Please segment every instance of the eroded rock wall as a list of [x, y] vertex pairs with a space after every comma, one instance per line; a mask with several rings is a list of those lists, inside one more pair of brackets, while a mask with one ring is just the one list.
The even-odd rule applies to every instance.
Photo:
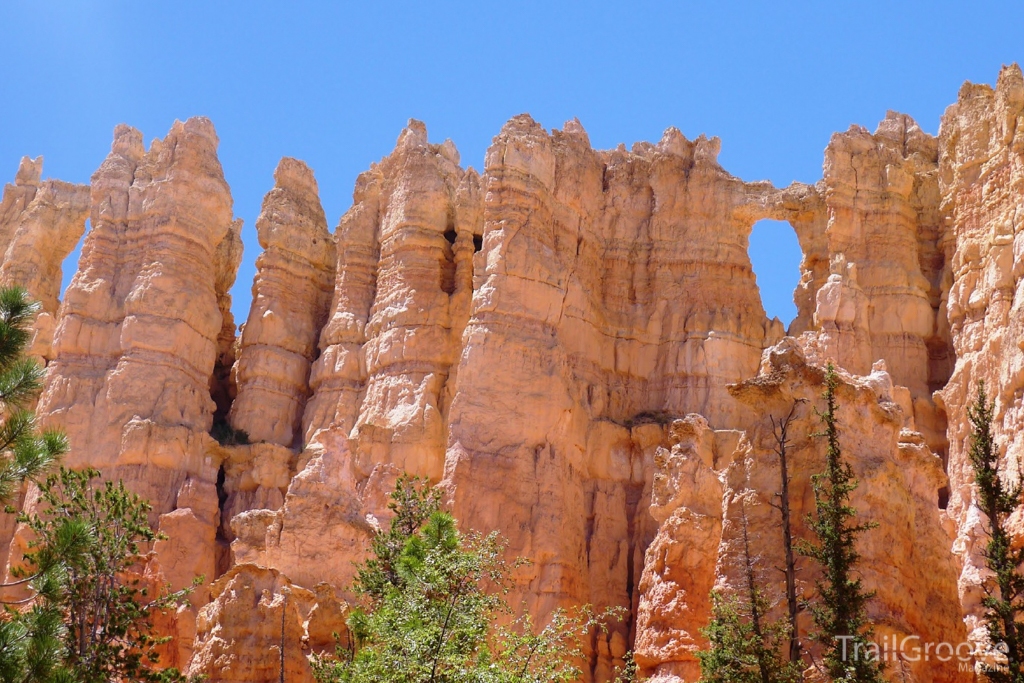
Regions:
[[800, 283], [794, 295], [799, 313], [790, 330], [791, 335], [814, 330], [823, 353], [854, 373], [867, 374], [875, 361], [883, 359], [896, 384], [909, 390], [909, 404], [904, 406], [934, 451], [946, 455], [945, 416], [932, 399], [932, 393], [944, 386], [953, 368], [952, 342], [945, 311], [948, 288], [947, 242], [949, 237], [940, 208], [938, 178], [938, 142], [906, 115], [890, 112], [873, 133], [858, 125], [833, 136], [825, 151], [823, 178], [813, 188], [794, 185], [768, 201], [771, 217], [790, 221], [797, 233], [803, 252]]
[[[35, 159], [24, 157], [20, 162], [13, 184], [5, 184], [0, 204], [0, 284], [23, 286], [32, 298], [40, 303], [40, 310], [33, 324], [34, 330], [27, 354], [44, 364], [52, 358], [52, 340], [58, 312], [62, 276], [62, 263], [76, 246], [84, 231], [89, 208], [89, 187], [50, 179], [42, 181], [42, 156]], [[0, 519], [0, 571], [7, 567], [10, 544], [16, 529], [14, 515], [3, 515]], [[24, 488], [14, 503], [18, 506], [23, 505]]]
[[[720, 427], [739, 426], [752, 416], [727, 393], [726, 386], [754, 373], [764, 346], [782, 335], [782, 326], [765, 318], [746, 251], [754, 218], [746, 208], [774, 189], [765, 184], [751, 186], [728, 174], [717, 164], [718, 139], [690, 141], [672, 128], [658, 145], [639, 144], [631, 151], [596, 152], [578, 121], [550, 134], [526, 116], [511, 120], [489, 149], [485, 170], [483, 266], [463, 344], [458, 390], [452, 409], [446, 476], [457, 517], [473, 528], [502, 528], [514, 551], [535, 561], [519, 578], [528, 607], [542, 613], [563, 605], [588, 602], [598, 607], [632, 605], [650, 525], [642, 503], [649, 478], [649, 451], [631, 433], [640, 424], [664, 422], [668, 416], [700, 411]], [[599, 679], [626, 650], [631, 624], [628, 619], [593, 644], [592, 665]]]
[[300, 436], [302, 415], [308, 392], [310, 367], [316, 355], [320, 332], [325, 322], [333, 288], [335, 257], [334, 237], [329, 231], [312, 171], [301, 161], [284, 158], [275, 172], [275, 187], [265, 198], [255, 227], [264, 250], [257, 259], [252, 306], [241, 336], [238, 360], [234, 369], [237, 395], [232, 404], [229, 419], [232, 427], [246, 431], [250, 440], [269, 442], [291, 448]]
[[278, 571], [250, 564], [238, 564], [211, 586], [211, 602], [200, 610], [197, 622], [194, 655], [186, 673], [216, 681], [246, 683], [284, 680], [303, 683], [313, 683], [309, 655], [334, 651], [336, 637], [344, 640], [348, 635], [345, 620], [347, 609], [339, 602], [330, 586], [322, 583], [310, 590], [295, 585]]
[[215, 532], [220, 516], [216, 486], [219, 464], [209, 432], [215, 408], [210, 389], [215, 366], [225, 347], [225, 314], [240, 253], [240, 222], [232, 221], [232, 200], [216, 154], [218, 139], [209, 120], [198, 118], [175, 123], [167, 137], [145, 149], [140, 132], [124, 125], [117, 128], [110, 154], [91, 179], [91, 230], [84, 243], [78, 270], [66, 293], [54, 340], [54, 357], [38, 409], [44, 421], [67, 431], [72, 448], [65, 462], [74, 467], [90, 466], [100, 469], [106, 478], [121, 478], [153, 504], [153, 521], [170, 536], [159, 548], [162, 566], [173, 585], [188, 585], [193, 575], [216, 576]]
[[35, 322], [35, 332], [29, 353], [45, 362], [52, 358], [52, 343], [62, 281], [62, 263], [77, 244], [84, 232], [89, 210], [89, 187], [50, 179], [42, 181], [42, 156], [33, 160], [25, 156], [21, 161], [13, 184], [5, 185], [0, 207], [0, 283], [21, 285], [42, 306]]
[[[842, 367], [843, 444], [861, 482], [854, 504], [880, 526], [864, 537], [865, 584], [879, 592], [869, 607], [879, 634], [956, 642], [978, 632], [981, 529], [965, 457], [966, 407], [980, 378], [993, 390], [1008, 477], [1019, 472], [1022, 377], [1020, 215], [1024, 215], [1024, 78], [1011, 66], [993, 87], [966, 85], [934, 139], [906, 116], [889, 113], [873, 134], [857, 126], [829, 141], [822, 181], [779, 189], [734, 178], [717, 163], [719, 141], [668, 130], [660, 142], [597, 152], [576, 120], [548, 133], [526, 115], [513, 118], [493, 141], [481, 173], [463, 168], [452, 143], [430, 144], [424, 125], [412, 120], [391, 154], [358, 178], [351, 208], [331, 236], [311, 171], [299, 161], [283, 159], [256, 225], [261, 244], [252, 308], [237, 348], [229, 295], [242, 248], [210, 123], [200, 118], [177, 124], [147, 151], [138, 132], [122, 126], [91, 187], [91, 224], [78, 272], [58, 311], [52, 268], [38, 286], [58, 317], [42, 414], [72, 437], [71, 464], [96, 466], [154, 500], [154, 520], [170, 537], [158, 544], [156, 570], [179, 585], [196, 573], [223, 577], [174, 621], [184, 641], [173, 660], [215, 680], [279, 680], [282, 615], [287, 676], [306, 680], [316, 613], [342, 619], [324, 581], [343, 597], [374, 528], [388, 522], [387, 493], [403, 470], [443, 484], [456, 517], [468, 528], [500, 531], [532, 564], [517, 571], [513, 602], [540, 615], [575, 604], [627, 607], [629, 617], [588, 641], [587, 680], [607, 681], [628, 648], [658, 681], [695, 681], [710, 588], [735, 588], [734, 542], [742, 508], [769, 564], [778, 562], [781, 542], [770, 499], [778, 487], [769, 421], [798, 402], [793, 449], [794, 519], [813, 506], [808, 481], [822, 458], [813, 411], [827, 359]], [[26, 162], [0, 204], [0, 241], [29, 250], [51, 233], [72, 244], [80, 189], [39, 183], [37, 166]], [[763, 217], [790, 221], [804, 251], [792, 339], [762, 308], [747, 250], [751, 226]], [[960, 680], [958, 671], [907, 663], [896, 672], [910, 681]], [[217, 444], [208, 434], [216, 419], [248, 432], [253, 444]], [[0, 277], [23, 258], [0, 262]]]
[[479, 175], [462, 169], [453, 144], [429, 144], [424, 125], [413, 120], [399, 138], [395, 151], [358, 178], [353, 204], [336, 230], [337, 258], [329, 316], [319, 338], [319, 356], [311, 367], [308, 398], [303, 417], [303, 449], [283, 506], [274, 515], [257, 510], [239, 517], [233, 549], [236, 558], [252, 558], [278, 568], [304, 586], [324, 579], [345, 588], [354, 574], [353, 561], [363, 556], [371, 527], [366, 515], [386, 516], [386, 496], [398, 473], [405, 471], [439, 481], [443, 472], [454, 368], [472, 296], [474, 248], [481, 233]]
[[970, 428], [965, 411], [977, 396], [977, 382], [984, 381], [995, 406], [995, 434], [1006, 478], [1019, 482], [1024, 455], [1024, 238], [1024, 79], [1017, 65], [1002, 69], [995, 88], [967, 83], [961, 88], [957, 103], [945, 110], [939, 134], [941, 207], [953, 234], [945, 245], [950, 263], [948, 314], [956, 358], [955, 370], [940, 396], [950, 420], [948, 429], [950, 494], [949, 511], [959, 528], [955, 549], [963, 564], [959, 588], [968, 626], [980, 638], [983, 629], [980, 604], [985, 522], [977, 506], [967, 451]]
[[[759, 579], [776, 607], [772, 619], [784, 613], [784, 583], [777, 568], [785, 567], [778, 497], [781, 480], [776, 438], [778, 426], [792, 411], [787, 452], [793, 537], [812, 541], [805, 522], [815, 507], [810, 477], [824, 469], [825, 445], [818, 436], [825, 359], [803, 339], [788, 338], [766, 351], [758, 376], [730, 387], [735, 398], [759, 409], [759, 417], [742, 432], [715, 430], [699, 414], [671, 423], [669, 446], [657, 452], [650, 512], [660, 527], [648, 553], [640, 588], [636, 653], [638, 663], [657, 681], [696, 680], [700, 674], [694, 651], [707, 646], [700, 630], [710, 618], [709, 590], [741, 591], [743, 584], [738, 541], [745, 518]], [[894, 400], [892, 378], [879, 365], [869, 376], [858, 376], [842, 371], [838, 393], [841, 446], [860, 483], [851, 500], [861, 520], [878, 525], [860, 536], [857, 549], [862, 556], [859, 572], [866, 590], [876, 591], [867, 608], [877, 642], [904, 642], [905, 636], [918, 636], [921, 642], [964, 642], [966, 635], [957, 599], [957, 564], [950, 550], [947, 516], [938, 506], [939, 491], [947, 485], [942, 459], [928, 448], [921, 434], [905, 427], [911, 420]], [[958, 671], [958, 662], [917, 662], [909, 646], [902, 660], [888, 666], [894, 681], [971, 681], [972, 675]], [[798, 555], [798, 599], [811, 599], [820, 573], [812, 561]], [[809, 612], [800, 613], [801, 636], [813, 630]], [[803, 645], [816, 654], [818, 645], [802, 636]], [[693, 547], [716, 548], [715, 552], [693, 553]]]

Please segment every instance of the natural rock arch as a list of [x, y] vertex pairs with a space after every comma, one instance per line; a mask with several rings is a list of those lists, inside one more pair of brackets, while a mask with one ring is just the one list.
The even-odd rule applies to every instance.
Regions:
[[794, 299], [794, 293], [798, 286], [801, 278], [800, 265], [803, 255], [796, 233], [787, 222], [768, 219], [763, 219], [754, 224], [749, 240], [748, 252], [757, 281], [762, 303], [769, 318], [778, 318], [787, 329], [798, 314]]

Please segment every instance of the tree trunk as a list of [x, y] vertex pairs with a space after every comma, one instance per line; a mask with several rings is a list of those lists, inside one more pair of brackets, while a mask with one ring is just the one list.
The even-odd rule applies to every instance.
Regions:
[[801, 647], [797, 625], [799, 607], [796, 586], [796, 564], [793, 544], [789, 485], [790, 479], [788, 471], [787, 448], [789, 444], [788, 430], [795, 413], [796, 403], [794, 403], [786, 417], [778, 422], [772, 417], [773, 432], [776, 442], [775, 451], [779, 458], [781, 481], [781, 489], [778, 495], [780, 501], [777, 507], [781, 513], [785, 558], [784, 572], [786, 583], [786, 594], [790, 632], [788, 653], [789, 661], [797, 663], [801, 660]]

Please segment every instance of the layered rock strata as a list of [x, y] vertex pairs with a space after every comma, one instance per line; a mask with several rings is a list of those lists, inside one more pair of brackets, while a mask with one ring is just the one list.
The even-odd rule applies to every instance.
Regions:
[[954, 549], [963, 564], [960, 580], [961, 599], [969, 628], [981, 639], [984, 631], [980, 602], [984, 594], [980, 584], [986, 574], [982, 552], [986, 543], [985, 520], [978, 507], [968, 455], [970, 426], [965, 411], [977, 396], [977, 383], [983, 380], [995, 407], [994, 432], [1006, 479], [1019, 482], [1024, 460], [1024, 274], [1024, 78], [1016, 65], [1002, 69], [995, 88], [967, 83], [961, 88], [957, 103], [947, 109], [941, 121], [939, 177], [942, 215], [946, 216], [949, 233], [945, 246], [950, 267], [947, 312], [957, 361], [951, 379], [939, 394], [950, 421], [948, 431], [949, 447], [950, 515], [957, 522], [958, 532]]
[[[810, 329], [817, 352], [865, 374], [881, 358], [906, 386], [889, 391], [902, 412], [901, 426], [925, 432], [919, 449], [944, 452], [943, 419], [928, 393], [948, 375], [948, 336], [942, 311], [945, 262], [938, 233], [936, 143], [905, 116], [889, 115], [873, 135], [859, 128], [834, 138], [826, 153], [826, 178], [815, 187], [797, 184], [783, 191], [738, 180], [717, 166], [717, 140], [690, 141], [670, 130], [659, 144], [596, 153], [577, 122], [549, 135], [525, 116], [510, 121], [489, 151], [481, 185], [485, 194], [471, 203], [456, 165], [439, 174], [445, 148], [430, 146], [418, 125], [404, 133], [394, 154], [360, 180], [355, 205], [339, 227], [336, 294], [311, 379], [312, 395], [304, 418], [307, 467], [293, 480], [282, 510], [249, 512], [236, 518], [235, 560], [265, 562], [306, 583], [322, 572], [326, 556], [359, 558], [374, 517], [381, 520], [386, 490], [400, 469], [436, 478], [441, 464], [455, 514], [470, 528], [498, 528], [509, 538], [511, 550], [535, 561], [517, 577], [525, 607], [541, 614], [568, 604], [638, 607], [645, 551], [659, 526], [647, 512], [656, 452], [669, 444], [666, 426], [674, 416], [700, 412], [715, 430], [744, 429], [759, 418], [758, 406], [737, 401], [726, 388], [755, 374], [762, 352], [785, 333], [761, 308], [745, 247], [753, 223], [767, 216], [791, 221], [805, 249], [797, 328]], [[379, 347], [370, 336], [388, 319], [387, 354], [414, 364], [430, 325], [412, 337], [401, 321], [437, 312], [439, 302], [409, 302], [461, 287], [472, 291], [472, 304], [449, 309], [435, 349], [450, 349], [445, 367], [418, 384], [385, 365], [372, 372]], [[386, 227], [394, 214], [447, 236], [454, 253], [417, 268], [413, 261], [395, 274]], [[637, 633], [632, 617], [590, 643], [590, 675], [604, 681]], [[461, 269], [458, 247], [474, 237], [480, 252]], [[931, 543], [945, 544], [937, 514], [928, 520]], [[352, 572], [332, 561], [331, 579], [343, 584]], [[418, 288], [412, 280], [423, 271], [440, 286]], [[934, 491], [913, 494], [939, 505], [939, 484]], [[440, 200], [433, 200], [439, 177], [448, 177]], [[444, 266], [454, 262], [455, 282], [448, 286]], [[467, 214], [479, 222], [476, 229], [457, 224]], [[321, 541], [313, 551], [302, 540], [317, 537]], [[392, 419], [398, 399], [403, 422]]]
[[[35, 159], [24, 157], [21, 161], [13, 184], [5, 184], [0, 204], [0, 284], [23, 286], [32, 298], [40, 303], [40, 310], [33, 324], [34, 330], [28, 353], [44, 364], [52, 358], [52, 342], [59, 304], [63, 262], [78, 243], [84, 231], [89, 208], [89, 187], [50, 179], [42, 181], [42, 156]], [[4, 515], [0, 520], [0, 571], [7, 566], [10, 544], [17, 527], [13, 515]], [[15, 501], [20, 506], [24, 500]]]
[[227, 420], [231, 428], [255, 445], [224, 448], [221, 536], [225, 542], [235, 539], [230, 522], [237, 514], [255, 509], [279, 509], [294, 471], [297, 448], [301, 447], [302, 414], [309, 394], [310, 366], [319, 354], [318, 343], [332, 297], [336, 255], [333, 235], [329, 232], [313, 173], [303, 162], [285, 157], [274, 172], [275, 186], [266, 196], [255, 227], [264, 252], [257, 258], [252, 307], [240, 337], [237, 361], [232, 368], [234, 397]]
[[474, 237], [480, 235], [479, 217], [480, 188], [477, 173], [459, 168], [459, 155], [450, 141], [442, 145], [429, 144], [424, 124], [414, 121], [401, 135], [394, 152], [357, 180], [353, 207], [345, 214], [336, 232], [338, 243], [337, 277], [330, 316], [320, 338], [321, 357], [315, 362], [310, 382], [313, 394], [303, 420], [307, 444], [323, 444], [334, 435], [352, 436], [353, 460], [357, 479], [365, 480], [379, 462], [439, 478], [444, 464], [445, 432], [442, 414], [447, 412], [446, 380], [457, 354], [472, 289]]
[[206, 677], [219, 681], [244, 683], [283, 680], [305, 683], [314, 682], [308, 655], [335, 650], [336, 637], [344, 642], [348, 635], [345, 619], [347, 612], [328, 585], [323, 583], [310, 590], [295, 585], [275, 570], [248, 564], [239, 564], [211, 585], [211, 602], [199, 611], [194, 656], [187, 674]]
[[282, 508], [275, 514], [254, 511], [239, 518], [234, 557], [259, 558], [305, 586], [324, 579], [345, 587], [353, 576], [352, 560], [363, 556], [370, 528], [366, 515], [385, 515], [387, 491], [401, 470], [439, 480], [444, 469], [448, 411], [454, 391], [452, 377], [472, 294], [474, 246], [480, 234], [480, 188], [477, 173], [460, 169], [453, 144], [429, 144], [424, 125], [413, 120], [400, 137], [395, 151], [358, 179], [352, 208], [345, 214], [336, 232], [337, 259], [331, 311], [319, 339], [320, 356], [312, 365], [309, 386], [312, 393], [302, 418], [305, 450], [299, 461], [305, 466], [292, 482]]
[[81, 239], [89, 211], [89, 187], [55, 180], [41, 180], [43, 157], [33, 160], [27, 157], [21, 160], [14, 184], [5, 186], [0, 204], [0, 283], [21, 285], [42, 306], [35, 322], [35, 332], [29, 353], [46, 362], [52, 358], [51, 347], [63, 275], [62, 264]]
[[[823, 469], [825, 445], [817, 433], [824, 369], [817, 344], [807, 347], [806, 340], [788, 338], [766, 351], [758, 376], [729, 388], [737, 400], [759, 408], [760, 416], [743, 431], [713, 430], [705, 418], [695, 414], [670, 424], [670, 447], [657, 451], [650, 513], [660, 524], [641, 577], [636, 646], [637, 661], [654, 681], [696, 680], [700, 674], [694, 651], [707, 645], [700, 632], [710, 616], [709, 590], [742, 591], [744, 577], [739, 560], [741, 527], [745, 522], [761, 580], [781, 616], [784, 606], [784, 583], [777, 568], [785, 566], [777, 492], [782, 488], [776, 437], [778, 423], [792, 412], [787, 453], [794, 538], [813, 541], [805, 523], [815, 504], [809, 478]], [[863, 587], [876, 593], [868, 608], [877, 643], [905, 643], [888, 668], [897, 681], [971, 681], [973, 674], [959, 672], [959, 662], [918, 662], [913, 649], [921, 643], [964, 642], [966, 635], [957, 600], [957, 564], [949, 549], [945, 512], [938, 507], [939, 491], [947, 485], [941, 458], [927, 447], [921, 434], [904, 427], [910, 419], [894, 400], [892, 379], [879, 363], [869, 376], [842, 374], [838, 392], [841, 445], [860, 483], [852, 498], [860, 520], [878, 525], [858, 539]], [[798, 558], [798, 598], [809, 600], [820, 573], [811, 560]], [[810, 615], [804, 611], [800, 618], [802, 634], [812, 630]], [[693, 547], [716, 548], [716, 552], [692, 553]], [[804, 639], [814, 657], [818, 646]]]
[[187, 585], [193, 575], [216, 576], [215, 536], [220, 514], [216, 487], [219, 465], [210, 431], [215, 405], [210, 392], [216, 362], [229, 346], [224, 336], [230, 289], [240, 256], [240, 222], [232, 221], [232, 200], [216, 154], [218, 140], [210, 121], [200, 118], [175, 123], [167, 137], [145, 149], [140, 132], [126, 126], [118, 126], [110, 154], [91, 179], [91, 229], [84, 243], [78, 270], [66, 293], [54, 341], [54, 357], [38, 410], [47, 423], [65, 429], [73, 447], [66, 460], [70, 466], [96, 466], [107, 478], [120, 478], [153, 503], [153, 522], [170, 537], [160, 548], [161, 564], [172, 585]]
[[825, 151], [824, 179], [818, 185], [825, 221], [824, 229], [811, 236], [797, 226], [805, 252], [799, 292], [814, 301], [813, 309], [803, 308], [793, 331], [816, 330], [827, 354], [852, 372], [867, 374], [876, 360], [884, 358], [896, 384], [909, 389], [913, 408], [909, 411], [935, 451], [945, 455], [945, 416], [936, 410], [930, 394], [944, 385], [952, 370], [951, 340], [945, 313], [945, 298], [948, 290], [945, 248], [938, 202], [938, 155], [936, 138], [924, 133], [909, 116], [889, 112], [873, 135], [859, 125], [833, 137]]
[[237, 390], [229, 418], [232, 427], [246, 431], [250, 440], [279, 444], [290, 448], [299, 440], [311, 365], [316, 356], [320, 332], [325, 322], [333, 290], [335, 255], [334, 239], [329, 231], [312, 171], [301, 161], [284, 158], [275, 172], [275, 187], [265, 198], [255, 227], [263, 250], [256, 261], [257, 274], [253, 286], [253, 303], [240, 340], [240, 350], [234, 370]]
[[[1023, 373], [1020, 215], [1024, 215], [1024, 77], [1010, 66], [994, 88], [966, 84], [935, 139], [903, 115], [889, 113], [873, 134], [858, 126], [830, 140], [821, 182], [779, 189], [733, 177], [717, 164], [718, 140], [667, 131], [661, 142], [597, 152], [576, 120], [548, 133], [526, 115], [510, 120], [488, 150], [482, 174], [462, 168], [452, 143], [430, 144], [423, 124], [411, 121], [393, 152], [358, 178], [352, 207], [331, 236], [311, 171], [295, 159], [282, 160], [256, 226], [261, 244], [253, 306], [236, 350], [228, 293], [241, 252], [210, 122], [190, 119], [146, 151], [138, 132], [119, 126], [111, 154], [92, 179], [91, 224], [79, 268], [60, 310], [42, 411], [72, 437], [71, 464], [96, 466], [154, 500], [154, 520], [170, 537], [158, 544], [153, 571], [179, 585], [198, 572], [220, 580], [171, 625], [184, 641], [172, 660], [214, 680], [280, 680], [308, 680], [307, 654], [330, 643], [319, 623], [341, 625], [344, 610], [329, 592], [346, 590], [373, 529], [388, 522], [387, 493], [403, 470], [443, 484], [453, 513], [468, 528], [501, 531], [512, 553], [533, 560], [517, 571], [513, 603], [542, 617], [558, 606], [626, 606], [629, 617], [587, 642], [586, 680], [607, 681], [628, 648], [658, 682], [694, 680], [711, 588], [736, 589], [735, 536], [745, 514], [766, 565], [778, 564], [781, 541], [770, 499], [779, 486], [770, 423], [796, 402], [792, 469], [798, 537], [813, 503], [808, 482], [823, 458], [813, 411], [827, 359], [842, 367], [843, 445], [861, 483], [853, 502], [877, 527], [862, 538], [865, 585], [878, 591], [869, 608], [879, 637], [911, 635], [934, 641], [979, 640], [983, 532], [966, 459], [966, 408], [983, 378], [996, 402], [998, 441], [1009, 479], [1020, 471]], [[789, 221], [804, 251], [792, 336], [763, 311], [747, 251], [750, 228], [763, 217]], [[10, 255], [19, 238], [30, 253], [46, 233], [70, 235], [75, 193], [59, 185], [44, 193], [34, 166], [27, 162], [0, 205], [0, 240], [9, 240], [0, 276], [27, 257]], [[959, 670], [905, 659], [889, 675], [916, 681], [962, 680]], [[208, 434], [215, 420], [249, 433], [253, 444], [218, 445]], [[800, 590], [809, 591], [815, 572], [806, 566]]]
[[[741, 425], [752, 416], [729, 396], [725, 386], [754, 374], [764, 346], [784, 334], [780, 324], [766, 320], [746, 250], [754, 218], [747, 206], [773, 188], [766, 184], [751, 186], [728, 174], [717, 164], [718, 139], [690, 141], [672, 128], [658, 145], [639, 144], [631, 151], [595, 152], [577, 121], [550, 135], [527, 117], [517, 117], [504, 127], [487, 154], [483, 247], [485, 260], [463, 344], [458, 391], [452, 409], [446, 477], [457, 517], [473, 528], [502, 528], [514, 551], [534, 561], [519, 577], [527, 607], [543, 614], [560, 605], [588, 602], [600, 607], [632, 604], [649, 530], [643, 501], [650, 471], [642, 441], [634, 441], [634, 426], [697, 411], [724, 427]], [[592, 644], [592, 669], [602, 680], [626, 650], [632, 624], [626, 619]]]

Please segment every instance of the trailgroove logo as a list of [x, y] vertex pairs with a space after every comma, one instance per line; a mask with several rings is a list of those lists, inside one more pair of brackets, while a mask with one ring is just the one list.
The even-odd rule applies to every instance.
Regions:
[[881, 643], [872, 641], [864, 642], [859, 640], [854, 636], [837, 636], [836, 640], [841, 644], [841, 657], [843, 661], [849, 661], [916, 662], [927, 661], [949, 662], [955, 660], [961, 663], [960, 670], [974, 670], [975, 662], [981, 671], [1001, 671], [1005, 668], [999, 663], [1005, 660], [1008, 647], [1003, 641], [993, 645], [964, 642], [955, 644], [948, 642], [923, 642], [919, 636], [913, 635], [905, 636], [901, 639], [895, 635], [883, 638]]

